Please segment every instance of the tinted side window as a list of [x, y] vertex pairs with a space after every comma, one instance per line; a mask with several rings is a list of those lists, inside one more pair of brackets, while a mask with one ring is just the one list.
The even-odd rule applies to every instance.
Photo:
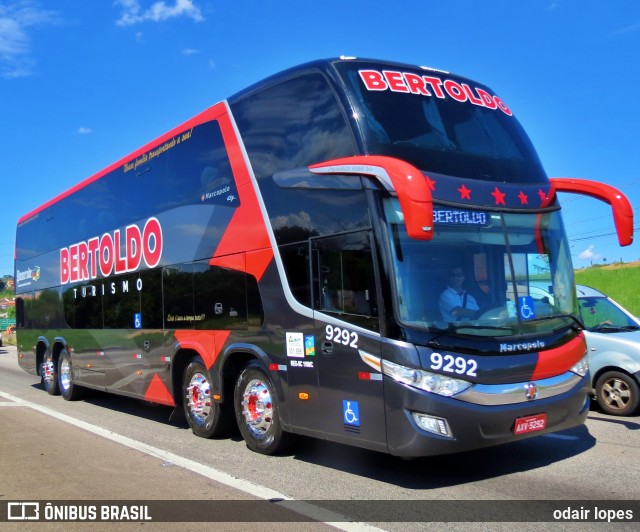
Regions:
[[272, 182], [264, 182], [261, 186], [274, 233], [278, 244], [287, 244], [306, 240], [313, 237], [369, 228], [370, 220], [366, 197], [363, 191], [296, 189], [279, 188]]
[[307, 241], [302, 243], [287, 245], [279, 248], [289, 286], [295, 298], [301, 303], [307, 306], [311, 305], [310, 275], [309, 270], [310, 263], [309, 256], [309, 245]]
[[250, 328], [256, 328], [262, 326], [264, 319], [264, 311], [258, 285], [257, 279], [252, 275], [246, 274], [247, 290], [247, 306], [248, 324]]
[[356, 151], [354, 142], [338, 103], [325, 78], [320, 73], [309, 73], [250, 94], [231, 104], [233, 114], [255, 173], [258, 178], [270, 176], [277, 171], [300, 167], [342, 156], [354, 155]]
[[313, 266], [313, 308], [326, 313], [337, 314], [341, 319], [375, 331], [379, 331], [377, 296], [372, 252], [369, 232], [354, 233], [312, 240]]
[[17, 328], [25, 328], [30, 326], [27, 321], [30, 315], [32, 293], [24, 293], [20, 297], [16, 297], [16, 322]]
[[194, 298], [193, 273], [193, 268], [192, 264], [181, 264], [163, 268], [164, 312], [165, 327], [169, 329], [190, 329], [194, 328], [194, 311], [193, 302]]
[[209, 265], [208, 261], [175, 265], [163, 268], [164, 312], [165, 328], [170, 329], [186, 329], [215, 330], [246, 329], [250, 326], [256, 327], [261, 325], [263, 320], [263, 310], [256, 279], [240, 271]]
[[218, 122], [206, 122], [178, 135], [144, 153], [137, 159], [127, 163], [52, 205], [18, 228], [16, 237], [17, 243], [16, 251], [19, 260], [26, 260], [55, 249], [63, 247], [183, 205], [215, 204], [236, 208], [238, 195]]
[[[136, 315], [141, 313], [141, 293], [138, 274], [133, 274], [129, 275], [124, 275], [111, 278], [104, 285], [105, 294], [103, 295], [104, 301], [103, 313], [104, 317], [104, 328], [123, 329], [131, 329], [136, 328], [135, 323]], [[142, 320], [140, 327], [147, 327], [146, 323]]]
[[244, 272], [209, 265], [207, 262], [194, 263], [194, 297], [195, 329], [211, 329], [222, 330], [247, 328], [247, 307], [246, 276]]
[[63, 297], [64, 313], [66, 322], [70, 327], [80, 329], [86, 329], [90, 328], [99, 329], [103, 329], [102, 302], [103, 304], [102, 284], [76, 284], [63, 288]]
[[30, 311], [28, 317], [29, 328], [55, 328], [64, 327], [64, 322], [62, 314], [62, 306], [60, 301], [59, 290], [56, 288], [36, 291], [30, 305]]
[[158, 269], [144, 270], [139, 273], [140, 282], [141, 310], [142, 326], [146, 329], [163, 329], [162, 312], [162, 271]]
[[362, 190], [353, 191], [337, 190], [287, 189], [269, 185], [263, 188], [270, 191], [264, 195], [275, 236], [280, 248], [280, 253], [291, 291], [298, 301], [307, 306], [311, 304], [309, 240], [319, 236], [340, 233], [349, 230], [367, 229], [371, 226], [366, 197]]

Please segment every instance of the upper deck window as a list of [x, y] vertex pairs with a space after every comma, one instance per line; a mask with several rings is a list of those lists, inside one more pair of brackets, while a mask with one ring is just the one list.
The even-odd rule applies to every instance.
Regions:
[[231, 108], [254, 171], [257, 178], [268, 177], [279, 171], [301, 167], [338, 157], [354, 155], [356, 150], [353, 138], [339, 104], [326, 79], [320, 73], [311, 72], [250, 93], [231, 103]]
[[526, 134], [506, 104], [488, 88], [471, 81], [448, 74], [426, 70], [394, 69], [375, 63], [350, 62], [335, 64], [350, 91], [358, 122], [369, 154], [393, 156], [406, 161], [425, 171], [480, 180], [529, 183], [546, 182], [547, 178], [536, 153]]
[[174, 138], [143, 153], [73, 193], [64, 197], [18, 227], [16, 252], [18, 261], [28, 260], [52, 250], [57, 249], [173, 209], [190, 205], [214, 205], [235, 208], [238, 203], [226, 201], [229, 194], [237, 196], [229, 159], [224, 144], [219, 124], [213, 120], [178, 134]]

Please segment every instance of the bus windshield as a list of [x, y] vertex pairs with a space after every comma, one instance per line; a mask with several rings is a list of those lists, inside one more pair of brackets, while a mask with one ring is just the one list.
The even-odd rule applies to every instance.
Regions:
[[446, 73], [424, 69], [383, 70], [378, 64], [357, 61], [336, 65], [349, 89], [355, 118], [363, 134], [369, 154], [391, 156], [406, 161], [422, 170], [446, 175], [493, 181], [540, 183], [548, 181], [534, 148], [525, 132], [504, 102], [488, 88], [475, 82]]
[[400, 322], [408, 326], [463, 335], [484, 336], [509, 336], [527, 334], [546, 334], [575, 323], [573, 316], [577, 314], [573, 274], [567, 242], [559, 211], [540, 213], [503, 213], [479, 210], [457, 209], [436, 206], [434, 210], [434, 236], [432, 242], [409, 239], [404, 228], [402, 213], [397, 198], [385, 198], [384, 207], [393, 264], [397, 314]]

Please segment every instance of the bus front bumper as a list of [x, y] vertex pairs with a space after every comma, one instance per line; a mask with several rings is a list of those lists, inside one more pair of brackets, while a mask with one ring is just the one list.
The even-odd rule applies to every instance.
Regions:
[[[526, 400], [524, 387], [517, 402], [513, 396], [509, 397], [496, 394], [492, 399], [491, 394], [467, 394], [467, 398], [478, 402], [470, 402], [453, 397], [445, 397], [420, 390], [386, 377], [384, 381], [385, 389], [388, 450], [391, 454], [406, 457], [416, 457], [454, 453], [512, 442], [575, 427], [584, 423], [589, 409], [589, 398], [590, 380], [588, 374], [582, 378], [576, 375], [570, 380], [570, 386], [565, 385], [560, 393], [545, 396], [538, 399]], [[420, 421], [426, 419], [441, 430], [445, 434], [432, 432], [422, 427]], [[529, 425], [522, 430], [523, 424], [530, 420]], [[517, 433], [516, 420], [521, 432]]]

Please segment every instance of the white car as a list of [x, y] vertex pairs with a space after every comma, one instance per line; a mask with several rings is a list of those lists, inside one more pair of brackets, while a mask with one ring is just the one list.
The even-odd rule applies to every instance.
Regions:
[[585, 325], [585, 334], [587, 342], [593, 391], [596, 400], [603, 411], [611, 415], [630, 416], [637, 412], [640, 404], [640, 320], [603, 293], [587, 286], [577, 285], [578, 304], [582, 321]]
[[[640, 406], [640, 320], [616, 302], [598, 290], [582, 285], [577, 285], [576, 289], [581, 320], [585, 326], [584, 332], [587, 341], [591, 378], [592, 394], [603, 411], [610, 415], [629, 416], [637, 412]], [[554, 299], [546, 283], [533, 281], [529, 283], [528, 292], [536, 301], [552, 304]], [[521, 288], [526, 289], [523, 282]]]

